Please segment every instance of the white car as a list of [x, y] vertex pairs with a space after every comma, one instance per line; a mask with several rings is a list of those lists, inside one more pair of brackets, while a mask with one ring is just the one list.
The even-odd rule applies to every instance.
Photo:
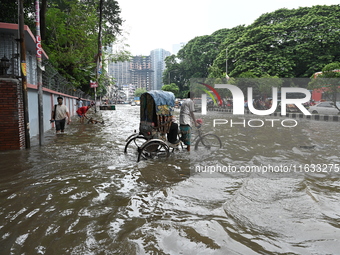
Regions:
[[[308, 110], [313, 114], [317, 114], [334, 115], [338, 115], [340, 114], [339, 110], [335, 107], [333, 102], [327, 101], [323, 102], [321, 102], [313, 106], [310, 106]], [[340, 110], [340, 102], [335, 103]]]

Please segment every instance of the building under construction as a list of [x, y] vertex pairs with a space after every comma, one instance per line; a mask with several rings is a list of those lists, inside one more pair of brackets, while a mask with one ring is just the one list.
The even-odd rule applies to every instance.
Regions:
[[129, 71], [131, 75], [131, 83], [137, 88], [143, 88], [149, 91], [153, 89], [152, 87], [153, 81], [153, 72], [151, 62], [151, 57], [149, 56], [135, 56], [130, 63], [130, 69]]

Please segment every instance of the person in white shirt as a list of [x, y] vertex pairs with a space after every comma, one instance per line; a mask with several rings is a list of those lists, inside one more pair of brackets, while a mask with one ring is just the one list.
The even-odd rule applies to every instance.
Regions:
[[191, 119], [195, 125], [196, 126], [198, 125], [194, 114], [195, 109], [194, 108], [194, 103], [192, 99], [194, 98], [194, 94], [192, 92], [188, 92], [187, 98], [182, 104], [180, 110], [180, 127], [181, 135], [182, 133], [181, 139], [186, 146], [187, 144], [187, 151], [190, 151], [190, 147], [191, 143], [190, 144], [191, 136], [191, 124], [192, 126]]
[[83, 102], [80, 97], [77, 99], [76, 107], [77, 105], [77, 109], [81, 108], [82, 106], [83, 108]]
[[67, 125], [68, 124], [70, 124], [71, 120], [70, 115], [68, 109], [64, 104], [63, 106], [63, 98], [59, 96], [60, 97], [57, 98], [58, 104], [54, 106], [51, 117], [51, 122], [55, 121], [56, 133], [64, 133], [66, 118], [68, 119]]

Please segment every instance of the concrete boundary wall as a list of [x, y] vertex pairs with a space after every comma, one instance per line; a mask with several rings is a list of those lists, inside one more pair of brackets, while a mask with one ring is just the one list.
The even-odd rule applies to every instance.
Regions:
[[[14, 78], [0, 78], [0, 150], [17, 150], [25, 148], [24, 111], [21, 81]], [[60, 96], [64, 98], [64, 103], [69, 109], [71, 116], [75, 115], [77, 108], [76, 104], [77, 97], [65, 94], [45, 88], [43, 88], [43, 118], [44, 132], [48, 131], [52, 128], [54, 128], [54, 124], [50, 124], [51, 112], [55, 104], [57, 104], [57, 97]], [[29, 126], [30, 139], [38, 135], [39, 135], [39, 124], [38, 101], [38, 91], [36, 85], [28, 84], [27, 87]], [[84, 100], [84, 105], [90, 105], [90, 100]]]
[[[43, 110], [44, 130], [45, 132], [55, 127], [53, 126], [55, 125], [50, 123], [52, 109], [53, 109], [55, 104], [57, 104], [57, 97], [60, 96], [64, 98], [63, 103], [68, 107], [71, 117], [76, 114], [77, 107], [76, 105], [77, 101], [77, 97], [58, 92], [47, 88], [43, 88]], [[39, 134], [39, 126], [38, 103], [38, 93], [37, 86], [29, 84], [28, 87], [28, 106], [29, 110], [30, 130], [30, 136], [31, 138]], [[85, 105], [90, 105], [90, 100], [83, 99]]]

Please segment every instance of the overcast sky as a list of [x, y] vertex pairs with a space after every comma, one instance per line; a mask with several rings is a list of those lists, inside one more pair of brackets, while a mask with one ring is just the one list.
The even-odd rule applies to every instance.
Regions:
[[320, 5], [330, 5], [339, 4], [339, 0], [237, 0], [143, 0], [118, 0], [121, 10], [122, 19], [125, 20], [123, 27], [126, 38], [124, 42], [130, 45], [129, 51], [134, 55], [149, 55], [151, 50], [162, 48], [172, 53], [172, 45], [187, 42], [197, 36], [209, 35], [218, 30], [224, 28], [232, 28], [241, 24], [249, 25], [262, 14], [274, 11], [281, 8], [295, 9], [301, 7]]

